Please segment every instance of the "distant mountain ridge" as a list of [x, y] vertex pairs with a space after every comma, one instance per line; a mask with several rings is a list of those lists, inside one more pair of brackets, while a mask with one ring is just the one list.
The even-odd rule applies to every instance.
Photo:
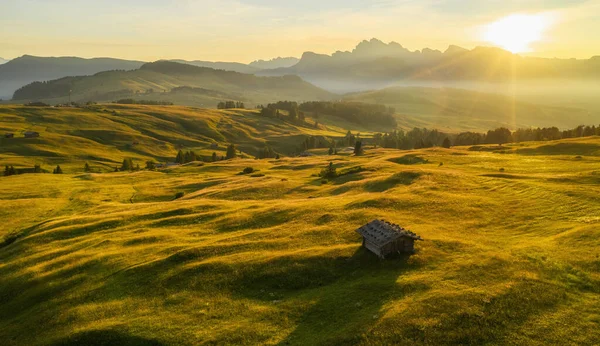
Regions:
[[236, 72], [248, 74], [252, 74], [260, 71], [260, 69], [246, 64], [234, 62], [215, 62], [196, 60], [192, 61], [188, 61], [179, 59], [170, 60], [169, 61], [201, 67], [206, 67], [210, 68]]
[[523, 80], [533, 79], [566, 78], [593, 79], [600, 78], [600, 58], [596, 57], [586, 60], [564, 59], [550, 59], [523, 57], [498, 48], [488, 47], [477, 47], [471, 50], [452, 45], [444, 52], [426, 48], [422, 50], [410, 51], [394, 41], [388, 44], [376, 39], [361, 42], [351, 51], [338, 51], [330, 55], [305, 52], [297, 64], [291, 67], [260, 71], [258, 74], [271, 76], [291, 74], [298, 75], [310, 82], [330, 90], [340, 86], [350, 88], [349, 90], [335, 90], [341, 92], [353, 91], [351, 85], [358, 86], [357, 90], [380, 88], [401, 81], [454, 81], [499, 82], [516, 79]]
[[255, 60], [248, 65], [261, 70], [267, 69], [271, 69], [291, 67], [297, 64], [301, 60], [294, 57], [279, 57], [274, 59], [266, 60]]
[[[17, 89], [21, 87], [36, 81], [48, 81], [64, 77], [92, 75], [101, 72], [115, 70], [130, 70], [137, 69], [147, 62], [107, 58], [97, 58], [87, 59], [75, 57], [40, 57], [25, 55], [10, 61], [0, 58], [0, 98], [10, 98]], [[197, 66], [249, 74], [254, 74], [266, 68], [290, 67], [300, 60], [293, 58], [276, 58], [268, 61], [257, 61], [247, 64], [232, 62], [216, 62], [197, 60], [189, 61], [180, 59], [168, 60], [175, 62]]]
[[243, 101], [249, 104], [257, 104], [273, 102], [280, 100], [320, 100], [331, 99], [334, 95], [307, 82], [296, 76], [258, 77], [254, 75], [196, 66], [167, 61], [142, 64], [139, 69], [124, 71], [110, 71], [100, 72], [91, 76], [66, 77], [46, 82], [34, 82], [15, 91], [13, 101], [29, 101], [38, 100], [51, 103], [59, 103], [71, 100], [79, 102], [95, 101], [100, 102], [109, 102], [124, 98], [174, 102], [178, 104], [196, 106], [215, 107], [218, 101], [229, 100]]
[[13, 92], [20, 87], [36, 81], [44, 81], [51, 80], [67, 76], [73, 76], [92, 75], [99, 72], [113, 70], [129, 70], [136, 69], [142, 66], [145, 62], [137, 61], [133, 61], [109, 58], [97, 58], [87, 59], [75, 57], [38, 57], [27, 55], [14, 59], [4, 64], [0, 65], [0, 98], [12, 96]]

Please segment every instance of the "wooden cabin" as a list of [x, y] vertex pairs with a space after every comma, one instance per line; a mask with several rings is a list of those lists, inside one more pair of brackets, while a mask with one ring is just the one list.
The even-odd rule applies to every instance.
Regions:
[[410, 254], [414, 253], [414, 242], [422, 239], [420, 236], [395, 224], [382, 220], [374, 220], [356, 230], [363, 238], [363, 246], [375, 254], [382, 259], [394, 254]]
[[27, 138], [35, 138], [40, 137], [40, 134], [37, 132], [31, 131], [27, 131], [25, 132], [24, 133], [24, 137]]

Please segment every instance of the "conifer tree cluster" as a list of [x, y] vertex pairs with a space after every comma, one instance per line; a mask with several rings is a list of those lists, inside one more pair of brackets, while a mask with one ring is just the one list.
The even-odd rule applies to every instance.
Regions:
[[187, 151], [185, 152], [181, 150], [180, 149], [175, 159], [176, 164], [177, 163], [182, 164], [193, 162], [198, 160], [198, 158], [196, 154], [192, 151]]
[[266, 147], [262, 149], [259, 153], [258, 157], [259, 159], [276, 158], [278, 155], [271, 147], [267, 146]]
[[5, 167], [4, 176], [10, 176], [15, 175], [18, 173], [12, 165], [10, 166], [6, 165]]
[[53, 170], [53, 174], [63, 174], [63, 172], [60, 166], [61, 165], [57, 165], [55, 169]]
[[[299, 110], [297, 102], [291, 101], [280, 101], [273, 104], [268, 104], [266, 107], [261, 105], [258, 107], [261, 111], [261, 115], [265, 117], [281, 119], [282, 120], [288, 120], [292, 122], [299, 122], [304, 123], [306, 119], [306, 116], [304, 112]], [[281, 110], [289, 112], [287, 117], [279, 111]]]
[[134, 170], [134, 166], [133, 162], [131, 158], [124, 158], [121, 167], [117, 170], [124, 171], [132, 171]]
[[235, 101], [224, 101], [220, 102], [219, 102], [217, 106], [218, 109], [233, 109], [235, 108], [240, 109], [244, 109], [245, 107], [244, 103], [243, 102]]

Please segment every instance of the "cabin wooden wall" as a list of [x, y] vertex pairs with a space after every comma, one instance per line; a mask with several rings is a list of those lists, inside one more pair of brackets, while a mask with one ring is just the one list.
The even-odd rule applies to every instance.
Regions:
[[363, 237], [363, 246], [381, 258], [383, 258], [389, 255], [395, 254], [399, 252], [402, 253], [407, 253], [409, 254], [414, 252], [414, 240], [412, 239], [403, 237], [380, 248], [375, 244], [368, 241]]

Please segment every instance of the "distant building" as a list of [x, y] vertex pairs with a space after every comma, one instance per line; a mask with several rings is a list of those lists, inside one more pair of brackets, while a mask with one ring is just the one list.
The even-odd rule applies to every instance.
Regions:
[[25, 138], [35, 138], [40, 137], [40, 134], [38, 132], [30, 131], [26, 131], [24, 134]]
[[4, 137], [7, 138], [14, 138], [14, 133], [5, 133]]
[[174, 167], [180, 166], [182, 165], [178, 163], [174, 163], [170, 162], [172, 163], [159, 163], [155, 164], [155, 168], [158, 169]]
[[306, 152], [302, 152], [299, 156], [300, 157], [310, 157], [315, 156], [315, 154], [305, 151]]
[[363, 246], [381, 258], [387, 257], [391, 255], [400, 253], [409, 254], [414, 253], [414, 242], [418, 240], [422, 240], [420, 236], [395, 224], [382, 220], [374, 220], [356, 230], [356, 232], [362, 235], [363, 239]]

